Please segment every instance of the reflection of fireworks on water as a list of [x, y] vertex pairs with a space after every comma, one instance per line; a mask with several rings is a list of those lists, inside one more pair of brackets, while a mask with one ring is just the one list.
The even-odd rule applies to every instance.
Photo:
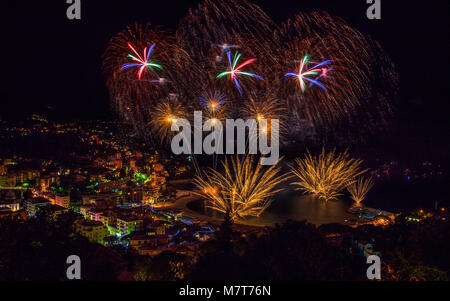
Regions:
[[277, 186], [286, 179], [286, 175], [280, 175], [280, 169], [277, 164], [267, 168], [262, 167], [252, 156], [248, 156], [243, 162], [237, 157], [230, 160], [226, 159], [223, 163], [223, 173], [213, 169], [206, 171], [203, 178], [199, 177], [195, 178], [195, 184], [199, 190], [198, 195], [207, 200], [208, 204], [207, 207], [219, 212], [224, 213], [229, 212], [231, 219], [236, 220], [243, 219], [250, 216], [260, 216], [271, 203], [271, 197], [278, 192]]
[[365, 200], [368, 193], [372, 188], [374, 184], [374, 182], [372, 178], [368, 178], [360, 177], [359, 178], [347, 187], [347, 189], [349, 192], [352, 199], [356, 202], [356, 206], [360, 206], [361, 202]]
[[295, 159], [296, 165], [291, 168], [292, 173], [296, 176], [297, 182], [291, 183], [299, 187], [297, 189], [316, 196], [326, 201], [336, 199], [341, 195], [340, 192], [347, 186], [355, 181], [355, 178], [361, 175], [367, 171], [360, 168], [363, 161], [351, 158], [347, 151], [342, 153], [337, 154], [333, 151], [327, 154], [324, 149], [319, 156], [313, 156], [308, 152], [306, 156], [302, 159]]

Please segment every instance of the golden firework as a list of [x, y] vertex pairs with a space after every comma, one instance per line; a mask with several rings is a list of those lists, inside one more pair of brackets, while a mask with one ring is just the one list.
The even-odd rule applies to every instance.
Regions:
[[183, 105], [179, 102], [178, 98], [171, 99], [167, 98], [159, 103], [151, 114], [151, 120], [149, 124], [154, 133], [160, 138], [162, 142], [170, 142], [170, 140], [176, 133], [171, 130], [173, 124], [180, 121], [182, 119], [187, 119], [187, 114], [184, 109]]
[[297, 190], [300, 190], [310, 194], [315, 195], [326, 201], [336, 199], [341, 195], [340, 191], [355, 181], [355, 178], [361, 175], [367, 171], [361, 169], [362, 160], [355, 159], [351, 158], [347, 151], [338, 154], [334, 151], [327, 154], [323, 148], [320, 156], [313, 156], [308, 152], [304, 159], [295, 159], [296, 166], [291, 168], [292, 173], [297, 177], [298, 181], [291, 184], [298, 186]]
[[357, 206], [360, 206], [361, 202], [365, 200], [366, 198], [367, 193], [370, 191], [374, 184], [374, 182], [372, 178], [368, 178], [360, 177], [358, 179], [348, 186], [347, 187], [352, 199], [355, 201]]
[[252, 156], [248, 156], [243, 161], [237, 156], [236, 158], [226, 159], [222, 162], [223, 172], [212, 169], [206, 171], [204, 177], [196, 177], [195, 184], [199, 190], [196, 194], [207, 200], [208, 204], [207, 207], [219, 212], [224, 213], [229, 212], [231, 220], [236, 220], [243, 219], [249, 216], [260, 216], [271, 203], [274, 194], [280, 191], [276, 186], [286, 179], [286, 174], [280, 175], [280, 169], [277, 163], [266, 169], [256, 162]]
[[[274, 141], [279, 141], [287, 131], [286, 126], [286, 121], [287, 111], [280, 100], [276, 98], [268, 97], [264, 96], [260, 96], [255, 93], [252, 93], [249, 98], [249, 100], [244, 105], [242, 111], [242, 116], [246, 119], [252, 119], [257, 120], [260, 131], [265, 134], [270, 135], [275, 135], [273, 138]], [[272, 131], [272, 120], [278, 120], [278, 127], [277, 131]]]

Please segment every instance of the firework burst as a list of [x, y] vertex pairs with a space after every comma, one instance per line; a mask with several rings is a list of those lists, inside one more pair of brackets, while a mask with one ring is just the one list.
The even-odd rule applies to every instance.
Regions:
[[215, 211], [223, 213], [229, 212], [230, 216], [233, 220], [240, 220], [250, 216], [260, 216], [266, 209], [270, 205], [272, 196], [278, 192], [277, 186], [286, 179], [286, 175], [280, 175], [280, 169], [278, 163], [266, 169], [256, 162], [252, 156], [248, 156], [245, 160], [241, 161], [239, 157], [233, 158], [229, 161], [227, 157], [223, 163], [223, 173], [213, 169], [206, 170], [204, 178], [197, 177], [194, 182], [199, 190], [198, 195], [207, 200], [208, 204], [207, 207]]
[[206, 107], [210, 110], [212, 111], [220, 109], [226, 103], [227, 99], [226, 95], [222, 92], [218, 91], [206, 91], [208, 92], [204, 92], [200, 98], [200, 101], [202, 105]]
[[[291, 108], [294, 116], [299, 122], [306, 121], [309, 125], [304, 131], [326, 134], [336, 134], [340, 136], [354, 136], [355, 132], [362, 134], [378, 129], [385, 123], [392, 110], [390, 103], [395, 97], [397, 89], [398, 78], [392, 63], [378, 44], [351, 27], [341, 20], [324, 13], [314, 13], [310, 14], [300, 13], [293, 18], [287, 21], [274, 33], [281, 53], [275, 56], [279, 64], [275, 66], [284, 74], [283, 70], [301, 70], [297, 73], [292, 73], [288, 76], [299, 78], [299, 85], [293, 85], [273, 82], [280, 88], [279, 97], [286, 100], [286, 104]], [[305, 59], [308, 54], [320, 63], [316, 66], [311, 65], [309, 69]], [[316, 73], [305, 76], [301, 76], [306, 70]], [[321, 89], [308, 89], [307, 83], [312, 86], [317, 86]], [[304, 57], [300, 62], [300, 67], [294, 59], [300, 57]], [[332, 63], [332, 70], [328, 65]], [[388, 87], [383, 89], [376, 87]]]
[[153, 68], [162, 69], [162, 66], [156, 63], [150, 61], [150, 57], [156, 45], [154, 44], [150, 46], [150, 49], [144, 48], [143, 52], [143, 56], [140, 55], [130, 43], [128, 43], [128, 47], [131, 49], [134, 54], [135, 55], [129, 54], [128, 53], [128, 57], [132, 59], [136, 63], [128, 63], [122, 66], [121, 70], [125, 70], [129, 68], [138, 67], [139, 67], [138, 75], [138, 79], [141, 80], [142, 74], [147, 68], [151, 70], [155, 69]]
[[206, 120], [210, 119], [211, 120], [218, 120], [223, 122], [225, 120], [229, 117], [230, 110], [227, 104], [228, 99], [226, 95], [222, 92], [217, 90], [211, 90], [204, 92], [200, 98], [200, 102], [204, 109], [203, 112], [203, 116]]
[[[103, 67], [107, 78], [107, 84], [114, 109], [127, 121], [133, 124], [139, 133], [148, 133], [148, 126], [151, 122], [152, 113], [160, 103], [175, 97], [179, 97], [179, 102], [183, 101], [183, 105], [186, 111], [192, 108], [192, 103], [186, 100], [196, 97], [199, 89], [203, 86], [203, 82], [186, 80], [191, 72], [201, 74], [197, 66], [179, 46], [174, 38], [169, 33], [149, 24], [144, 25], [136, 24], [135, 26], [129, 27], [112, 38], [104, 55]], [[137, 78], [133, 67], [139, 68]], [[146, 72], [145, 70], [154, 71], [158, 70], [158, 74], [154, 72]], [[164, 69], [158, 68], [164, 65]]]
[[[328, 65], [333, 61], [327, 60], [329, 61], [324, 61], [320, 63], [309, 69], [307, 67], [309, 62], [309, 58], [310, 57], [306, 56], [301, 59], [299, 66], [299, 70], [298, 73], [286, 73], [284, 77], [294, 77], [298, 78], [299, 84], [302, 91], [304, 93], [306, 89], [307, 84], [306, 84], [305, 80], [310, 82], [310, 83], [319, 87], [326, 91], [327, 91], [326, 87], [321, 83], [318, 80], [319, 77], [323, 77], [328, 76], [328, 69], [322, 67]], [[309, 76], [314, 76], [314, 78], [310, 78]]]
[[[268, 96], [260, 96], [255, 93], [252, 93], [249, 99], [243, 106], [241, 114], [244, 119], [253, 119], [257, 121], [260, 127], [265, 126], [262, 131], [271, 135], [276, 133], [272, 133], [272, 124], [271, 120], [278, 120], [279, 122], [278, 136], [274, 138], [277, 142], [281, 137], [282, 139], [284, 132], [285, 134], [287, 130], [286, 125], [286, 119], [287, 113], [286, 109], [283, 104], [279, 99]], [[262, 124], [262, 120], [267, 120], [268, 123]]]
[[219, 79], [229, 75], [231, 80], [235, 83], [236, 87], [242, 96], [243, 90], [241, 85], [238, 79], [239, 76], [245, 76], [253, 78], [257, 78], [263, 80], [263, 77], [253, 73], [242, 71], [243, 68], [254, 63], [257, 59], [249, 59], [238, 65], [242, 55], [240, 53], [236, 52], [233, 59], [231, 57], [231, 52], [227, 52], [228, 61], [229, 61], [230, 70], [221, 73], [216, 77]]
[[365, 200], [368, 193], [372, 188], [374, 186], [374, 182], [372, 178], [368, 178], [360, 177], [358, 179], [348, 186], [347, 185], [347, 190], [348, 190], [352, 199], [356, 202], [356, 206], [360, 206], [363, 200], [364, 201]]
[[161, 142], [169, 143], [172, 138], [176, 133], [171, 130], [173, 124], [179, 122], [179, 119], [187, 119], [188, 114], [186, 112], [182, 103], [176, 98], [174, 99], [166, 99], [160, 102], [155, 108], [151, 115], [151, 120], [149, 124], [155, 135], [160, 138]]
[[[289, 127], [292, 136], [301, 139], [310, 135], [314, 141], [336, 137], [344, 143], [351, 142], [353, 138], [363, 137], [385, 125], [392, 112], [391, 103], [395, 98], [398, 79], [393, 64], [376, 42], [349, 26], [344, 22], [325, 13], [300, 13], [280, 26], [271, 20], [260, 7], [245, 0], [206, 0], [196, 8], [190, 10], [188, 16], [181, 20], [178, 30], [172, 34], [149, 25], [129, 27], [111, 40], [104, 56], [104, 66], [112, 104], [122, 117], [133, 125], [138, 133], [146, 132], [152, 113], [159, 104], [172, 95], [177, 95], [185, 111], [202, 110], [202, 104], [195, 100], [208, 88], [217, 87], [217, 77], [232, 79], [226, 82], [219, 81], [221, 90], [227, 94], [226, 108], [239, 113], [245, 111], [251, 94], [266, 95], [279, 99], [279, 104], [286, 109], [286, 117], [291, 123]], [[225, 60], [229, 69], [217, 75]], [[154, 62], [165, 69], [145, 65]], [[209, 105], [203, 104], [203, 108], [211, 112]], [[258, 77], [249, 84], [243, 81]], [[137, 79], [133, 67], [139, 68]], [[241, 57], [252, 58], [241, 63]], [[317, 63], [307, 60], [310, 55]], [[144, 71], [153, 69], [159, 74]], [[299, 65], [298, 58], [302, 58]]]
[[232, 49], [248, 47], [248, 40], [256, 40], [265, 37], [271, 36], [276, 25], [271, 19], [259, 6], [244, 0], [228, 0], [224, 1], [210, 0], [206, 0], [199, 4], [197, 8], [190, 10], [188, 16], [181, 20], [180, 25], [176, 33], [177, 40], [179, 40], [182, 46], [196, 62], [208, 62], [211, 58], [211, 54], [222, 55]]
[[298, 181], [291, 184], [299, 187], [297, 189], [316, 196], [320, 199], [327, 201], [336, 199], [341, 195], [340, 191], [350, 184], [350, 185], [356, 180], [354, 179], [367, 171], [360, 168], [363, 161], [351, 158], [347, 151], [337, 154], [333, 151], [327, 154], [323, 148], [320, 156], [313, 156], [308, 152], [304, 158], [295, 160], [297, 166], [291, 167], [291, 171], [296, 177]]

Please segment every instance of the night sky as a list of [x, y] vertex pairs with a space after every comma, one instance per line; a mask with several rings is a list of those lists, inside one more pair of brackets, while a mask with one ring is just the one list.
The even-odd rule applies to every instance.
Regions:
[[[123, 0], [119, 1], [101, 0], [82, 0], [82, 21], [66, 19], [66, 0], [47, 1], [10, 1], [4, 6], [0, 27], [2, 39], [2, 77], [0, 84], [2, 105], [0, 115], [4, 119], [24, 119], [32, 112], [43, 112], [52, 118], [69, 119], [114, 118], [110, 110], [108, 96], [102, 71], [102, 55], [111, 37], [135, 22], [150, 22], [154, 25], [160, 25], [175, 30], [180, 19], [186, 15], [189, 7], [196, 7], [200, 1], [148, 0]], [[317, 0], [311, 1], [295, 0], [255, 1], [278, 23], [300, 11], [326, 10], [332, 15], [341, 17], [354, 27], [378, 40], [395, 63], [400, 75], [400, 97], [397, 104], [397, 114], [393, 126], [402, 128], [398, 134], [404, 136], [410, 131], [425, 140], [431, 136], [446, 143], [429, 145], [432, 147], [447, 147], [449, 125], [447, 108], [449, 87], [448, 81], [449, 50], [446, 44], [449, 36], [449, 18], [450, 0], [412, 0], [408, 1], [392, 0], [382, 0], [382, 20], [368, 20], [366, 16], [367, 0]]]

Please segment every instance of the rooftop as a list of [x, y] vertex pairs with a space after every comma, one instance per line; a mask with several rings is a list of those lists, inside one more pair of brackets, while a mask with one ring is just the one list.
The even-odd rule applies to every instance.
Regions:
[[42, 204], [49, 203], [51, 202], [47, 199], [42, 197], [35, 197], [37, 198], [33, 198], [26, 201], [33, 204]]
[[86, 226], [103, 226], [103, 223], [99, 222], [100, 221], [96, 221], [81, 219], [79, 219], [75, 221], [74, 224]]

